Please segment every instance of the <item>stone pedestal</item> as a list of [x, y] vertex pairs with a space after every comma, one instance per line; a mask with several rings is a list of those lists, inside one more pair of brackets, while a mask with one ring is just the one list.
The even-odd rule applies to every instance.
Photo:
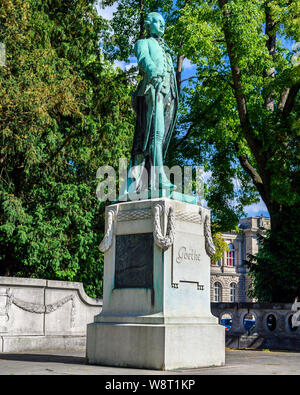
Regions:
[[217, 320], [210, 312], [210, 259], [208, 254], [213, 247], [210, 236], [209, 211], [196, 205], [177, 201], [166, 198], [156, 199], [115, 204], [107, 207], [106, 216], [106, 234], [100, 248], [105, 251], [104, 266], [104, 290], [102, 311], [87, 328], [87, 363], [94, 364], [165, 370], [225, 365], [225, 331], [223, 326], [218, 325]]

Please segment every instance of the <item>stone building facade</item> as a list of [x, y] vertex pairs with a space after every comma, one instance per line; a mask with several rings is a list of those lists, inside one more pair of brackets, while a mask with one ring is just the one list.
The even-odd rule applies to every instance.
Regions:
[[211, 264], [211, 302], [254, 302], [247, 295], [247, 291], [250, 285], [250, 280], [247, 267], [244, 262], [249, 254], [255, 255], [258, 251], [259, 243], [257, 236], [259, 233], [263, 232], [263, 228], [266, 229], [270, 228], [270, 218], [262, 216], [258, 217], [250, 217], [241, 220], [239, 224], [239, 232], [235, 231], [221, 234], [228, 245], [230, 251], [224, 253], [224, 257], [215, 264]]

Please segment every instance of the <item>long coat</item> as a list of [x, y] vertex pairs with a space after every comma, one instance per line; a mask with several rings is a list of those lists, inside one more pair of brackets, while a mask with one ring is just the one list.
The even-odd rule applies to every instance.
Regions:
[[154, 118], [155, 112], [155, 100], [156, 92], [151, 80], [157, 76], [162, 76], [163, 82], [160, 91], [164, 100], [164, 121], [163, 156], [165, 157], [168, 147], [175, 125], [177, 115], [178, 103], [178, 97], [176, 81], [174, 73], [174, 69], [169, 47], [162, 41], [159, 43], [155, 38], [151, 37], [150, 38], [138, 40], [135, 46], [135, 52], [140, 70], [143, 77], [137, 88], [133, 96], [132, 104], [137, 115], [136, 124], [132, 154], [132, 165], [138, 165], [135, 157], [146, 158], [150, 156], [150, 146], [155, 127], [155, 122]]

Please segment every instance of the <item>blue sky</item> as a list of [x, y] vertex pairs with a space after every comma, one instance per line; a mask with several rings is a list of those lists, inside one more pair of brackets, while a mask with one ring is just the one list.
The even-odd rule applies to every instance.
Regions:
[[[245, 206], [244, 210], [247, 217], [255, 216], [259, 216], [261, 215], [269, 217], [268, 211], [263, 201], [261, 199], [260, 202], [247, 206]], [[196, 66], [191, 63], [188, 59], [185, 59], [183, 65], [182, 80], [186, 79], [192, 76], [196, 75]], [[99, 14], [106, 19], [111, 19], [113, 15], [114, 10], [116, 10], [117, 6], [116, 4], [110, 7], [101, 8], [100, 6], [96, 6]], [[136, 65], [136, 57], [131, 57], [129, 62], [124, 62], [116, 61], [115, 64], [116, 67], [120, 67], [126, 69], [132, 65]], [[292, 46], [292, 42], [288, 44], [291, 44], [288, 46]]]

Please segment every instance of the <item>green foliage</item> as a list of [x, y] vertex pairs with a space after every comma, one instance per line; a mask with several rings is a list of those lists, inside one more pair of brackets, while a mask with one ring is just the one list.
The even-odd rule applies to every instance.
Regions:
[[[286, 217], [296, 217], [300, 207], [299, 188], [299, 106], [300, 66], [291, 62], [293, 52], [286, 43], [300, 41], [299, 2], [284, 0], [249, 1], [235, 0], [190, 1], [186, 0], [155, 2], [122, 0], [112, 24], [119, 33], [122, 28], [121, 17], [135, 15], [135, 25], [142, 22], [143, 13], [156, 7], [166, 18], [167, 23], [166, 40], [173, 50], [178, 79], [182, 71], [179, 60], [188, 59], [196, 66], [196, 72], [181, 88], [180, 114], [176, 134], [171, 142], [168, 154], [168, 164], [186, 164], [201, 165], [211, 177], [205, 187], [205, 198], [212, 211], [214, 232], [232, 230], [244, 214], [244, 207], [263, 199], [270, 214], [272, 230], [268, 242], [262, 243], [260, 256], [273, 267], [280, 265], [283, 257], [289, 257], [292, 251], [297, 251], [297, 237], [293, 230], [284, 225]], [[120, 48], [115, 53], [123, 59], [129, 55], [131, 44], [138, 38], [138, 30], [132, 29], [129, 22], [129, 34], [113, 43]], [[288, 293], [281, 293], [280, 289], [286, 289], [279, 281], [269, 289], [269, 299], [280, 295], [286, 301]], [[253, 282], [258, 296], [265, 291], [263, 283], [258, 280]], [[252, 271], [253, 276], [265, 270], [262, 262], [257, 270]], [[299, 258], [293, 261], [294, 268], [300, 266]], [[129, 52], [125, 53], [121, 48], [126, 48]], [[282, 250], [278, 256], [277, 249]]]
[[[286, 45], [286, 40], [299, 41], [299, 1], [273, 0], [260, 1], [228, 0], [195, 1], [119, 0], [113, 20], [109, 22], [96, 15], [92, 0], [2, 0], [0, 7], [0, 41], [5, 43], [7, 50], [7, 67], [0, 67], [0, 121], [1, 127], [0, 180], [0, 274], [82, 281], [91, 296], [101, 296], [102, 257], [97, 248], [104, 230], [103, 205], [96, 198], [96, 170], [103, 164], [117, 167], [119, 157], [129, 156], [132, 139], [134, 119], [130, 104], [133, 76], [110, 65], [113, 60], [127, 60], [137, 39], [144, 35], [144, 16], [150, 11], [158, 10], [165, 16], [167, 24], [166, 39], [176, 59], [176, 77], [181, 78], [180, 61], [186, 58], [196, 65], [196, 72], [186, 84], [181, 84], [180, 114], [175, 137], [171, 140], [167, 165], [201, 165], [211, 178], [205, 187], [205, 197], [212, 212], [214, 233], [233, 229], [244, 212], [244, 207], [263, 198], [271, 216], [272, 230], [268, 238], [264, 241], [256, 262], [252, 260], [250, 268], [254, 286], [253, 294], [265, 300], [291, 300], [287, 283], [294, 284], [293, 292], [298, 286], [291, 278], [292, 269], [298, 275], [300, 263], [297, 247], [299, 231], [296, 219], [299, 211], [299, 82], [300, 67], [291, 62], [293, 53]], [[264, 272], [269, 273], [273, 270], [271, 286], [264, 287]], [[116, 4], [116, 0], [103, 0], [104, 5]], [[286, 219], [294, 224], [292, 229], [287, 225]], [[219, 236], [214, 234], [215, 242], [219, 244]], [[104, 51], [99, 52], [99, 41]]]
[[159, 10], [163, 14], [168, 15], [173, 7], [173, 1], [169, 0], [103, 0], [103, 6], [107, 6], [118, 5], [110, 23], [110, 29], [108, 29], [106, 36], [103, 37], [103, 45], [106, 53], [110, 59], [116, 59], [126, 61], [133, 55], [133, 50], [136, 40], [146, 35], [144, 21], [148, 13]]
[[252, 286], [249, 292], [249, 296], [257, 298], [261, 301], [272, 302], [281, 302], [292, 303], [296, 296], [300, 295], [300, 252], [299, 248], [300, 238], [300, 220], [299, 211], [290, 210], [281, 222], [281, 227], [276, 234], [268, 231], [265, 236], [259, 236], [260, 248], [257, 256], [249, 255], [249, 273], [252, 280]]
[[98, 16], [93, 6], [93, 1], [27, 0], [2, 0], [0, 8], [0, 41], [6, 44], [8, 66], [0, 68], [0, 122], [1, 126], [0, 177], [0, 274], [77, 281], [82, 281], [89, 296], [100, 297], [102, 292], [103, 255], [97, 250], [104, 231], [104, 204], [98, 201], [95, 193], [97, 184], [96, 171], [103, 164], [117, 167], [119, 157], [129, 156], [133, 130], [133, 115], [130, 105], [130, 85], [123, 71], [114, 69], [99, 50], [99, 40], [107, 28], [106, 22]]
[[[213, 219], [218, 225], [218, 230], [224, 231], [233, 229], [237, 224], [240, 217], [244, 214], [243, 207], [259, 201], [258, 192], [251, 182], [249, 175], [243, 171], [236, 159], [234, 145], [231, 140], [232, 132], [226, 130], [230, 124], [231, 130], [239, 126], [239, 120], [235, 108], [235, 99], [228, 81], [230, 77], [230, 72], [227, 64], [229, 77], [219, 76], [219, 70], [207, 62], [207, 56], [213, 57], [220, 66], [226, 63], [222, 58], [224, 54], [224, 45], [215, 44], [213, 38], [217, 40], [223, 35], [218, 23], [220, 18], [220, 12], [215, 10], [213, 6], [204, 2], [174, 1], [130, 0], [117, 1], [105, 0], [104, 5], [118, 4], [110, 25], [112, 33], [104, 40], [104, 48], [110, 58], [126, 61], [133, 53], [133, 45], [143, 32], [143, 21], [148, 12], [156, 10], [163, 14], [166, 20], [166, 39], [173, 52], [174, 59], [183, 54], [198, 65], [199, 75], [202, 67], [205, 84], [198, 82], [197, 87], [203, 84], [203, 90], [195, 89], [195, 85], [182, 89], [180, 101], [180, 114], [176, 135], [171, 141], [166, 164], [170, 166], [177, 165], [183, 166], [187, 164], [200, 165], [212, 175], [205, 189], [205, 198], [212, 209]], [[188, 134], [188, 138], [181, 139], [191, 124], [192, 132]], [[215, 144], [212, 139], [217, 139]]]
[[[213, 1], [207, 2], [200, 1], [188, 2], [178, 12], [180, 16], [177, 23], [169, 29], [168, 34], [177, 49], [195, 64], [197, 68], [195, 76], [182, 91], [185, 110], [181, 112], [180, 122], [182, 126], [173, 142], [171, 155], [175, 158], [184, 152], [184, 159], [203, 166], [206, 170], [211, 172], [211, 178], [206, 190], [206, 198], [213, 213], [214, 219], [224, 231], [234, 225], [243, 214], [243, 206], [257, 202], [260, 193], [269, 210], [271, 203], [290, 205], [299, 201], [299, 196], [294, 184], [297, 176], [295, 169], [299, 156], [297, 145], [299, 134], [296, 122], [299, 105], [295, 105], [287, 117], [282, 115], [282, 95], [285, 89], [299, 82], [299, 67], [294, 67], [290, 62], [291, 52], [277, 40], [274, 59], [267, 45], [268, 36], [264, 30], [267, 4], [276, 25], [269, 35], [280, 33], [282, 38], [299, 40], [299, 17], [296, 11], [297, 5], [293, 2], [264, 2], [258, 1], [248, 2], [236, 0], [228, 2]], [[268, 190], [263, 196], [261, 190], [252, 184], [254, 176], [240, 161], [245, 156], [254, 170], [267, 181]], [[275, 109], [271, 112], [264, 104], [271, 95]], [[271, 67], [276, 70], [276, 77], [267, 76]], [[238, 68], [238, 82], [232, 67]], [[239, 105], [245, 107], [245, 115], [239, 110]], [[265, 169], [269, 172], [266, 176], [262, 173]], [[223, 9], [219, 4], [224, 3]]]
[[214, 244], [216, 249], [216, 253], [211, 257], [211, 261], [213, 264], [217, 264], [218, 261], [223, 258], [224, 254], [224, 252], [228, 252], [230, 251], [228, 245], [223, 239], [223, 237], [221, 233], [219, 232], [213, 232], [212, 236]]

